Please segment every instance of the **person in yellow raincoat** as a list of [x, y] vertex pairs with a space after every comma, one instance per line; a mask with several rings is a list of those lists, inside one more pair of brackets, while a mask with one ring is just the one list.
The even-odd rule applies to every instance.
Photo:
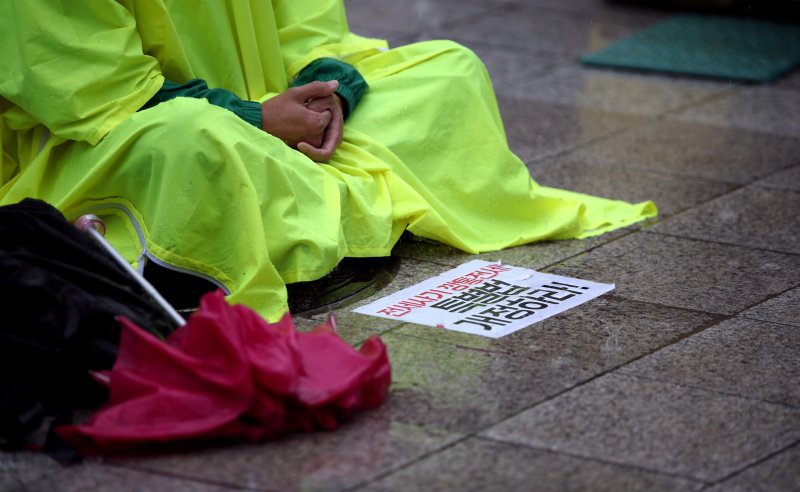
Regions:
[[228, 292], [230, 301], [245, 303], [272, 321], [287, 311], [285, 284], [321, 278], [345, 257], [387, 256], [404, 230], [470, 252], [494, 250], [545, 239], [583, 238], [630, 224], [656, 214], [653, 203], [630, 204], [544, 187], [532, 181], [524, 164], [509, 151], [487, 70], [471, 51], [450, 41], [430, 41], [389, 49], [385, 42], [349, 33], [341, 0], [231, 0], [208, 2], [181, 0], [12, 0], [0, 2], [0, 42], [6, 55], [0, 77], [0, 127], [3, 154], [0, 206], [32, 196], [52, 203], [69, 218], [92, 212], [106, 220], [110, 242], [138, 269], [149, 261], [211, 279]]

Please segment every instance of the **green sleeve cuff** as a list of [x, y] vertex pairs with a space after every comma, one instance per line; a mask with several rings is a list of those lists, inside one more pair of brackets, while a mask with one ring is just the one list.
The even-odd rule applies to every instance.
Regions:
[[358, 71], [351, 65], [333, 58], [320, 58], [307, 65], [292, 81], [291, 86], [299, 86], [315, 81], [322, 81], [339, 80], [339, 87], [336, 92], [344, 101], [343, 113], [345, 118], [353, 111], [368, 87], [367, 83]]
[[178, 97], [201, 98], [206, 99], [210, 104], [227, 109], [231, 111], [245, 121], [261, 129], [261, 107], [258, 102], [243, 100], [228, 90], [222, 89], [209, 89], [205, 81], [200, 79], [193, 79], [183, 84], [179, 84], [166, 80], [160, 90], [141, 109], [147, 109], [161, 103]]
[[242, 100], [239, 109], [230, 109], [235, 113], [243, 120], [260, 129], [262, 125], [262, 117], [261, 104], [255, 101]]

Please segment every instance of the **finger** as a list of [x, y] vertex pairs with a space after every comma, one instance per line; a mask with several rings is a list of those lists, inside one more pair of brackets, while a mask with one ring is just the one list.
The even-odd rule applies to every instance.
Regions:
[[327, 163], [332, 155], [333, 152], [331, 152], [326, 149], [315, 147], [311, 145], [306, 142], [300, 142], [297, 147], [297, 149], [311, 159], [316, 162]]
[[306, 107], [310, 110], [321, 112], [334, 109], [336, 105], [333, 94], [323, 98], [317, 98], [310, 101], [306, 103]]
[[319, 146], [314, 147], [307, 144], [307, 142], [303, 142], [302, 145], [298, 145], [298, 149], [309, 157], [318, 162], [322, 162], [327, 163], [333, 155], [340, 144], [342, 140], [343, 128], [343, 121], [341, 117], [334, 117], [327, 129]]
[[326, 129], [322, 140], [321, 145], [310, 151], [318, 162], [328, 162], [338, 147], [341, 143], [343, 136], [343, 125], [344, 120], [342, 110], [337, 100], [332, 96], [328, 98], [333, 105], [326, 112], [332, 115], [330, 122]]
[[332, 112], [328, 110], [320, 112], [310, 110], [306, 110], [305, 117], [305, 134], [308, 135], [321, 137], [324, 133], [330, 124], [332, 119]]
[[340, 109], [336, 114], [332, 113], [332, 118], [329, 125], [327, 126], [320, 149], [332, 156], [336, 149], [342, 141], [343, 131], [343, 119]]
[[322, 125], [323, 130], [328, 127], [331, 123], [333, 118], [333, 114], [332, 112], [328, 110], [329, 111], [324, 111], [320, 113], [315, 112], [315, 115], [321, 119], [323, 126]]
[[319, 135], [317, 136], [313, 136], [307, 137], [297, 143], [294, 147], [297, 149], [300, 143], [304, 143], [309, 145], [314, 148], [321, 148], [323, 140], [323, 135]]
[[292, 88], [293, 96], [298, 100], [304, 102], [318, 98], [329, 96], [335, 92], [339, 85], [338, 80], [327, 81], [329, 82], [316, 81], [300, 86]]

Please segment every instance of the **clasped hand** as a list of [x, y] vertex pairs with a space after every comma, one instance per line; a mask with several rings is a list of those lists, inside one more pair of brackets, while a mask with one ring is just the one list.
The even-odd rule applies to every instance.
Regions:
[[319, 162], [328, 162], [341, 141], [343, 133], [343, 114], [340, 98], [334, 93], [338, 87], [338, 80], [326, 82], [318, 81], [292, 88], [262, 103], [262, 129], [285, 142], [289, 146], [298, 150], [313, 160]]

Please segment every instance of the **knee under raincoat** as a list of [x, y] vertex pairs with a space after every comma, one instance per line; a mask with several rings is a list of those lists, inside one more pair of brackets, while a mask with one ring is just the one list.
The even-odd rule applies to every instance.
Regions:
[[[431, 41], [390, 49], [385, 42], [349, 33], [341, 0], [235, 0], [203, 2], [184, 0], [28, 0], [0, 2], [0, 43], [7, 54], [0, 77], [0, 127], [3, 159], [0, 204], [15, 203], [28, 196], [47, 200], [71, 218], [87, 213], [99, 214], [107, 223], [109, 240], [135, 266], [151, 261], [211, 278], [229, 293], [229, 301], [244, 303], [274, 322], [286, 311], [285, 283], [318, 279], [345, 257], [387, 256], [404, 230], [470, 252], [494, 250], [545, 239], [583, 238], [630, 224], [657, 213], [652, 203], [631, 204], [544, 187], [532, 181], [524, 164], [509, 151], [487, 71], [470, 50], [449, 41]], [[200, 99], [178, 98], [141, 110], [167, 80], [177, 82], [198, 78], [247, 100], [263, 101], [287, 89], [293, 77], [311, 62], [327, 56], [355, 66], [370, 87], [346, 122], [343, 141], [328, 164], [319, 164], [228, 111]]]

